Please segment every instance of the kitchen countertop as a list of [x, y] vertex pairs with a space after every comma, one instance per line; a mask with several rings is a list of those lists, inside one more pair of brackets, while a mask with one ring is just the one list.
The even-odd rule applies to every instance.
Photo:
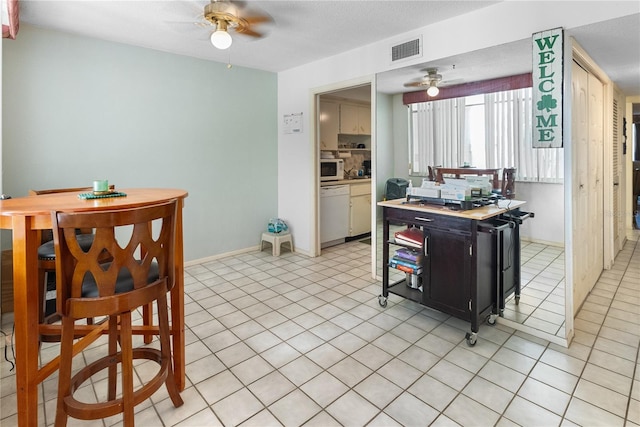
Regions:
[[320, 185], [321, 185], [321, 187], [337, 185], [345, 185], [349, 184], [366, 183], [371, 183], [371, 178], [350, 178], [352, 179], [347, 179], [332, 181], [322, 181]]
[[469, 210], [455, 210], [442, 206], [435, 205], [407, 204], [405, 198], [378, 202], [377, 206], [389, 207], [410, 210], [421, 212], [428, 212], [476, 220], [484, 220], [496, 216], [509, 210], [514, 209], [526, 204], [526, 201], [521, 201], [509, 199], [498, 200], [498, 205], [492, 205], [479, 207]]

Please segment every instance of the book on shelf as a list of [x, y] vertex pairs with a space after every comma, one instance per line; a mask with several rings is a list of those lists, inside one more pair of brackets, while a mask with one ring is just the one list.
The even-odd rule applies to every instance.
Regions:
[[420, 268], [416, 270], [414, 268], [399, 264], [394, 264], [396, 265], [390, 265], [391, 267], [404, 272], [412, 274], [420, 274], [422, 273], [422, 269]]
[[390, 260], [391, 263], [396, 264], [404, 265], [408, 267], [417, 268], [421, 267], [418, 263], [395, 256]]
[[398, 248], [395, 253], [396, 257], [418, 263], [422, 261], [423, 256], [421, 252], [414, 249], [408, 248]]
[[409, 273], [416, 274], [420, 274], [422, 271], [422, 267], [419, 265], [410, 261], [401, 259], [397, 257], [393, 257], [389, 262], [389, 266]]
[[395, 239], [396, 243], [404, 244], [413, 247], [418, 248], [422, 248], [424, 239], [423, 235], [422, 230], [418, 228], [412, 227], [395, 233]]

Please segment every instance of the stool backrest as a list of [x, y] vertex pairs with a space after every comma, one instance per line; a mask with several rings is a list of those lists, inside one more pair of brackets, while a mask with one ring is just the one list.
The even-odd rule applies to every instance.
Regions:
[[[167, 280], [167, 291], [173, 287], [175, 272], [174, 254], [177, 200], [145, 207], [118, 210], [91, 212], [52, 212], [52, 222], [56, 255], [57, 307], [62, 314], [69, 314], [67, 300], [82, 298], [86, 274], [93, 277], [99, 298], [108, 298], [117, 294], [120, 298], [123, 294], [116, 291], [116, 286], [124, 274], [132, 284], [132, 290], [138, 290], [150, 285], [151, 269], [157, 267], [157, 280]], [[83, 251], [78, 243], [75, 230], [79, 228], [94, 228], [95, 237], [91, 247], [87, 252]], [[111, 257], [110, 263], [104, 263], [105, 252]]]

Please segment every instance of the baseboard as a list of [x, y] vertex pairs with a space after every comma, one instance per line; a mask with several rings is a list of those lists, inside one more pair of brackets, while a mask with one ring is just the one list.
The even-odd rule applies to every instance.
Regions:
[[[203, 258], [193, 260], [185, 261], [183, 266], [187, 267], [225, 258], [236, 256], [252, 252], [260, 252], [260, 245], [256, 245], [258, 246], [254, 246], [233, 251], [223, 253]], [[301, 250], [296, 247], [294, 253], [297, 255], [303, 255], [309, 257], [311, 257], [307, 251]], [[269, 249], [269, 253], [272, 251]]]

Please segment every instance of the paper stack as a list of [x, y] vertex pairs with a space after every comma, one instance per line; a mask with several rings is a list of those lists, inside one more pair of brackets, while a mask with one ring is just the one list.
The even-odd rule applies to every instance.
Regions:
[[407, 187], [407, 196], [413, 196], [435, 198], [440, 198], [440, 190], [439, 185], [435, 182], [424, 178], [421, 187]]

